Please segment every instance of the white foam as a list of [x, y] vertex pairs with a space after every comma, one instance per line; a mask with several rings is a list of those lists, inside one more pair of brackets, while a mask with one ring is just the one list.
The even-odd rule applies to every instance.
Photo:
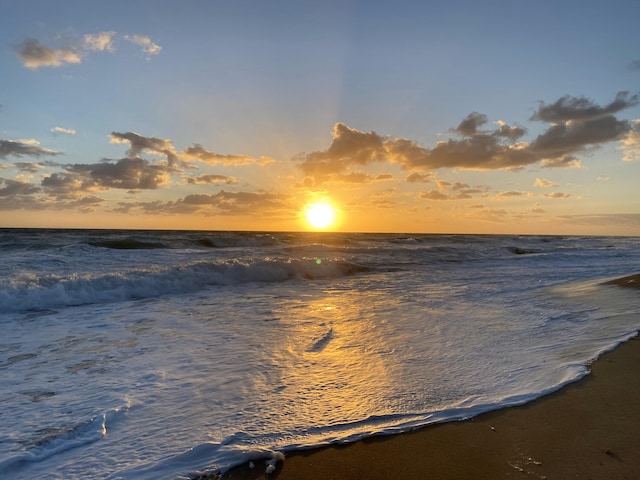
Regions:
[[201, 262], [170, 268], [157, 268], [148, 270], [134, 269], [122, 273], [96, 274], [75, 274], [64, 276], [49, 274], [38, 276], [34, 274], [22, 274], [0, 282], [0, 313], [30, 310], [37, 310], [156, 297], [164, 295], [194, 292], [212, 285], [230, 285], [254, 282], [278, 282], [294, 279], [322, 279], [335, 278], [360, 272], [366, 269], [338, 259], [260, 259], [243, 261]]

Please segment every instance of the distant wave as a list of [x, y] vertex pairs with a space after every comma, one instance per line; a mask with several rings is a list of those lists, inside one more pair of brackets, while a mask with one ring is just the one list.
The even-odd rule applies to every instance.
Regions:
[[128, 272], [96, 275], [79, 275], [61, 276], [49, 275], [38, 277], [14, 278], [0, 283], [0, 312], [9, 312], [51, 309], [63, 307], [157, 297], [162, 295], [194, 292], [212, 285], [230, 285], [254, 282], [279, 282], [298, 278], [310, 280], [337, 278], [366, 271], [366, 267], [340, 260], [304, 259], [300, 260], [280, 259], [266, 259], [249, 261], [200, 262], [184, 266], [154, 270], [133, 270]]
[[131, 238], [125, 238], [123, 239], [115, 239], [87, 242], [92, 246], [115, 249], [146, 249], [167, 248], [167, 246], [161, 243], [143, 241]]
[[220, 235], [212, 235], [197, 239], [195, 242], [201, 246], [212, 248], [254, 247], [260, 247], [277, 245], [281, 242], [272, 235], [266, 234], [246, 233], [248, 234]]

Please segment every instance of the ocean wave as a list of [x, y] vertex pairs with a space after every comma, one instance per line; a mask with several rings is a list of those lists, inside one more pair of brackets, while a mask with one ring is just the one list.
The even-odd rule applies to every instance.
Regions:
[[0, 461], [0, 475], [14, 475], [29, 463], [41, 462], [51, 457], [67, 451], [76, 448], [98, 441], [107, 434], [108, 426], [116, 417], [127, 412], [129, 405], [115, 408], [94, 417], [82, 423], [69, 427], [54, 427], [41, 430], [36, 438], [22, 443], [27, 450]]
[[90, 241], [87, 243], [91, 246], [114, 249], [148, 249], [167, 248], [167, 246], [161, 243], [138, 240], [133, 238], [125, 238], [121, 239], [114, 239]]
[[278, 282], [296, 279], [312, 280], [338, 278], [367, 271], [366, 267], [338, 259], [319, 259], [267, 259], [248, 261], [233, 260], [217, 262], [200, 262], [184, 266], [152, 270], [133, 270], [122, 273], [93, 274], [61, 276], [51, 275], [37, 276], [32, 274], [13, 277], [0, 282], [0, 312], [10, 312], [52, 309], [64, 307], [158, 297], [163, 295], [195, 292], [211, 285], [232, 285], [256, 282]]
[[277, 238], [271, 235], [267, 234], [249, 233], [245, 234], [239, 233], [231, 235], [212, 235], [196, 239], [195, 243], [201, 246], [212, 248], [256, 247], [266, 247], [279, 244], [280, 242]]

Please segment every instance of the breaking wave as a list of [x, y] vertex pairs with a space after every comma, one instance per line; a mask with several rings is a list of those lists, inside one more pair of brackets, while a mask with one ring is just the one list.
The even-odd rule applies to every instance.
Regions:
[[366, 271], [367, 268], [342, 260], [303, 259], [299, 260], [265, 259], [249, 261], [232, 260], [219, 262], [200, 262], [178, 267], [152, 270], [134, 270], [122, 273], [72, 275], [66, 276], [25, 274], [0, 281], [0, 312], [10, 312], [51, 309], [63, 307], [158, 297], [163, 295], [195, 292], [212, 285], [234, 285], [255, 282], [280, 282], [295, 279], [311, 280], [337, 278]]

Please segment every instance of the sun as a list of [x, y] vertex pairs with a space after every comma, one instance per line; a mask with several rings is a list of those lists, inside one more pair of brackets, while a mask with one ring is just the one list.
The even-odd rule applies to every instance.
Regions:
[[316, 202], [306, 205], [304, 212], [308, 225], [315, 229], [325, 229], [334, 224], [336, 215], [334, 207], [326, 200]]

